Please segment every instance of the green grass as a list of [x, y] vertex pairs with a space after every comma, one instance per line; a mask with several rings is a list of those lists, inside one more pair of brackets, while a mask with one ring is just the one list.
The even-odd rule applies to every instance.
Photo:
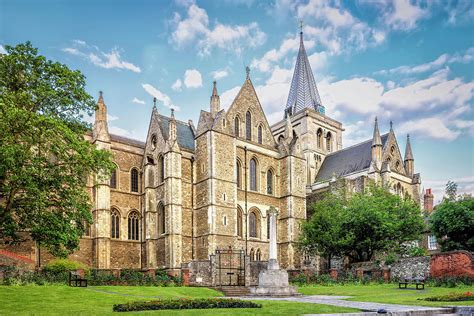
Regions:
[[474, 305], [474, 301], [452, 302], [432, 302], [421, 300], [417, 298], [424, 298], [432, 296], [443, 295], [454, 292], [459, 293], [470, 291], [474, 291], [473, 287], [466, 286], [453, 288], [430, 287], [428, 286], [423, 290], [415, 290], [412, 285], [410, 289], [398, 289], [398, 284], [375, 284], [371, 285], [345, 285], [323, 286], [319, 285], [309, 286], [303, 286], [299, 287], [299, 292], [308, 295], [337, 295], [354, 296], [348, 300], [367, 302], [373, 302], [399, 304], [406, 305], [435, 306]]
[[[49, 315], [53, 314], [72, 315], [100, 315], [108, 314], [121, 315], [130, 315], [139, 313], [113, 313], [111, 307], [115, 304], [141, 300], [146, 301], [158, 298], [188, 297], [199, 298], [222, 296], [220, 292], [205, 288], [177, 287], [153, 287], [131, 286], [102, 286], [83, 288], [73, 288], [66, 286], [0, 286], [0, 315]], [[149, 313], [156, 315], [239, 315], [296, 315], [314, 313], [339, 313], [357, 311], [353, 309], [306, 303], [301, 303], [274, 301], [257, 301], [262, 304], [262, 309], [213, 309], [173, 311], [160, 311], [140, 312], [140, 314]]]

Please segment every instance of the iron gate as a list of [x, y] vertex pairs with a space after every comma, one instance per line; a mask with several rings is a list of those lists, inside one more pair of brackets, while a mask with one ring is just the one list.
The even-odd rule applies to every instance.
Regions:
[[217, 270], [218, 276], [217, 274], [219, 286], [245, 286], [245, 250], [237, 250], [229, 248], [224, 250], [216, 249], [216, 260], [218, 265]]

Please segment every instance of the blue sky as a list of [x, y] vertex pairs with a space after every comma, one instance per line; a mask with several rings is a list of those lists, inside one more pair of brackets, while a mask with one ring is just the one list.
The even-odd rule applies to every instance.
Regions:
[[44, 55], [83, 72], [87, 78], [87, 89], [94, 97], [102, 89], [109, 110], [110, 132], [144, 140], [148, 126], [153, 96], [158, 98], [158, 111], [169, 116], [171, 106], [175, 108], [178, 119], [185, 121], [192, 119], [196, 125], [200, 109], [208, 108], [213, 79], [217, 79], [222, 107], [228, 107], [245, 78], [245, 65], [251, 66], [251, 78], [271, 124], [282, 118], [298, 46], [299, 20], [303, 21], [305, 44], [326, 113], [344, 124], [343, 145], [347, 146], [371, 137], [373, 118], [378, 115], [382, 132], [387, 131], [391, 119], [403, 152], [407, 132], [411, 135], [416, 172], [421, 172], [425, 188], [432, 187], [438, 201], [447, 179], [455, 180], [463, 192], [474, 193], [474, 116], [473, 112], [474, 76], [474, 5], [472, 1], [412, 1], [408, 0], [306, 1], [285, 0], [267, 1], [238, 0], [206, 1], [46, 1], [0, 0], [0, 48], [29, 40]]

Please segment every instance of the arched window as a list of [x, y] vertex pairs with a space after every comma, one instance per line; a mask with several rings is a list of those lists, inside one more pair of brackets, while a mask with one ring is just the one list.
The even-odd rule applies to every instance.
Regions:
[[261, 261], [261, 252], [259, 248], [258, 248], [256, 252], [256, 261]]
[[116, 170], [118, 169], [114, 169], [111, 174], [110, 181], [110, 188], [116, 189], [117, 187], [117, 172]]
[[118, 239], [120, 238], [120, 216], [119, 212], [115, 209], [112, 209], [111, 216], [111, 238]]
[[278, 142], [279, 144], [283, 142], [284, 138], [283, 134], [282, 136], [281, 134], [278, 138]]
[[331, 152], [332, 148], [332, 134], [329, 132], [328, 132], [326, 137], [327, 147], [327, 151], [330, 152]]
[[128, 239], [131, 240], [139, 240], [139, 215], [137, 211], [133, 211], [129, 214], [128, 219]]
[[160, 183], [164, 182], [165, 164], [164, 157], [162, 156], [160, 156], [158, 160], [159, 166], [159, 181]]
[[261, 144], [262, 144], [263, 140], [263, 130], [261, 125], [259, 125], [258, 128], [258, 143]]
[[321, 128], [320, 127], [317, 131], [317, 146], [318, 148], [322, 148], [323, 140], [323, 132]]
[[267, 215], [267, 239], [270, 239], [270, 217], [271, 216]]
[[236, 179], [237, 187], [240, 188], [242, 187], [242, 183], [241, 170], [241, 165], [239, 161], [237, 159], [236, 164]]
[[148, 185], [149, 187], [153, 187], [154, 185], [154, 170], [150, 168], [148, 171]]
[[236, 116], [234, 120], [234, 133], [236, 137], [240, 137], [240, 120], [238, 116]]
[[158, 206], [158, 234], [160, 235], [165, 233], [166, 231], [166, 219], [164, 206], [161, 202]]
[[267, 173], [267, 194], [273, 195], [273, 172], [270, 170], [268, 170]]
[[399, 170], [400, 165], [400, 161], [397, 161], [395, 166], [397, 171], [398, 170]]
[[252, 212], [249, 213], [249, 237], [258, 238], [259, 236], [259, 217], [257, 213], [252, 211]]
[[255, 191], [257, 191], [257, 163], [255, 159], [253, 157], [250, 161], [250, 190]]
[[239, 206], [237, 209], [237, 235], [238, 237], [242, 237], [243, 236], [242, 227], [243, 226], [242, 224], [243, 220], [242, 211]]
[[247, 140], [251, 140], [252, 133], [251, 129], [252, 129], [251, 115], [250, 111], [247, 111], [246, 116], [246, 138]]
[[253, 247], [250, 251], [250, 260], [253, 261], [255, 260], [255, 253]]
[[131, 170], [131, 191], [133, 192], [137, 192], [139, 191], [138, 178], [138, 170], [134, 168], [134, 169]]

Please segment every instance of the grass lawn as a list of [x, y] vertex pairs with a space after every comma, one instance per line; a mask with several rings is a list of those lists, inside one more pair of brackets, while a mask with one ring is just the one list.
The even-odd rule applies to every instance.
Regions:
[[[165, 298], [191, 297], [200, 298], [223, 296], [220, 292], [205, 288], [179, 287], [104, 286], [82, 288], [73, 288], [66, 286], [0, 286], [0, 315], [29, 315], [72, 314], [76, 315], [109, 314], [122, 315], [122, 313], [113, 313], [111, 307], [115, 304], [141, 300], [145, 301], [152, 300], [158, 297]], [[353, 309], [306, 303], [259, 301], [262, 305], [262, 309], [212, 309], [173, 311], [175, 310], [140, 312], [140, 314], [151, 313], [158, 315], [276, 315], [298, 315], [307, 313], [339, 313], [357, 311]], [[129, 312], [124, 315], [138, 314]]]
[[433, 306], [474, 305], [474, 301], [454, 302], [432, 302], [417, 299], [440, 295], [443, 295], [454, 292], [461, 292], [474, 291], [473, 287], [466, 286], [453, 288], [445, 288], [425, 286], [425, 290], [406, 289], [398, 289], [398, 284], [375, 284], [373, 285], [343, 285], [323, 286], [319, 285], [309, 286], [299, 286], [299, 292], [308, 295], [341, 295], [354, 296], [348, 300], [356, 301], [388, 303], [408, 305]]

